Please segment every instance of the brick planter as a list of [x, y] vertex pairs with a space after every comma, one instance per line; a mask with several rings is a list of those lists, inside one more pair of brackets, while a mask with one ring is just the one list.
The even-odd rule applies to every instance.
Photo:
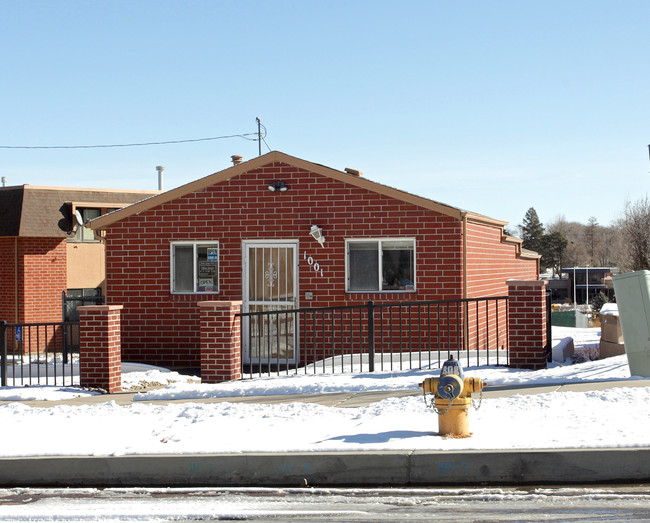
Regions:
[[102, 306], [81, 306], [77, 308], [80, 316], [80, 385], [86, 387], [101, 388], [110, 393], [121, 392], [121, 348], [120, 317], [121, 305], [104, 305]]
[[241, 378], [241, 343], [240, 320], [234, 316], [241, 311], [241, 301], [206, 301], [198, 303], [200, 314], [201, 379], [201, 383], [216, 383], [234, 380]]
[[517, 368], [536, 370], [546, 368], [546, 345], [547, 341], [546, 320], [546, 281], [532, 281], [510, 280], [506, 282], [508, 287], [508, 317], [510, 360], [510, 366]]

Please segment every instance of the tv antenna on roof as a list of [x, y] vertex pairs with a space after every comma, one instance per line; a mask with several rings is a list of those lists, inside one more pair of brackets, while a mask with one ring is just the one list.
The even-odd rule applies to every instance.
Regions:
[[261, 131], [261, 121], [259, 117], [256, 117], [257, 124], [258, 128], [257, 134], [258, 138], [258, 156], [262, 156], [262, 149], [261, 144], [262, 140]]

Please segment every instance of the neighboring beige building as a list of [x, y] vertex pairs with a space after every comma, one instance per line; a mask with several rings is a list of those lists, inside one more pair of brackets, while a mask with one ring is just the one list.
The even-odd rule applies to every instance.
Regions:
[[90, 228], [78, 223], [79, 218], [83, 223], [101, 215], [156, 195], [159, 191], [137, 191], [23, 186], [0, 187], [0, 320], [16, 323], [28, 323], [62, 321], [62, 291], [74, 296], [105, 294], [105, 243]]

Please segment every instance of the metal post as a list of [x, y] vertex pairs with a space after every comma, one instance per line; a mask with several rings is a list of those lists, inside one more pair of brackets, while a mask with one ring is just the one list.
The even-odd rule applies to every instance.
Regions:
[[374, 332], [374, 305], [373, 301], [369, 301], [367, 305], [368, 305], [368, 343], [369, 365], [369, 372], [374, 372], [375, 349]]
[[7, 386], [7, 339], [6, 335], [7, 325], [7, 321], [0, 321], [0, 334], [2, 341], [2, 347], [0, 367], [0, 384], [3, 388]]
[[551, 291], [546, 291], [546, 302], [545, 306], [546, 310], [546, 332], [547, 336], [546, 345], [545, 349], [547, 357], [547, 361], [552, 362], [552, 322], [551, 315], [552, 311], [551, 304]]
[[66, 292], [62, 291], [62, 340], [63, 362], [64, 364], [68, 363], [68, 358], [66, 325], [65, 326], [66, 320]]

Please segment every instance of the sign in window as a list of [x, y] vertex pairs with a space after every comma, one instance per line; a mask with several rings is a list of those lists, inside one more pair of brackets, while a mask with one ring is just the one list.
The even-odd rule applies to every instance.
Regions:
[[184, 293], [219, 292], [219, 278], [218, 243], [201, 243], [183, 242], [172, 244], [172, 261], [173, 269], [172, 292]]

